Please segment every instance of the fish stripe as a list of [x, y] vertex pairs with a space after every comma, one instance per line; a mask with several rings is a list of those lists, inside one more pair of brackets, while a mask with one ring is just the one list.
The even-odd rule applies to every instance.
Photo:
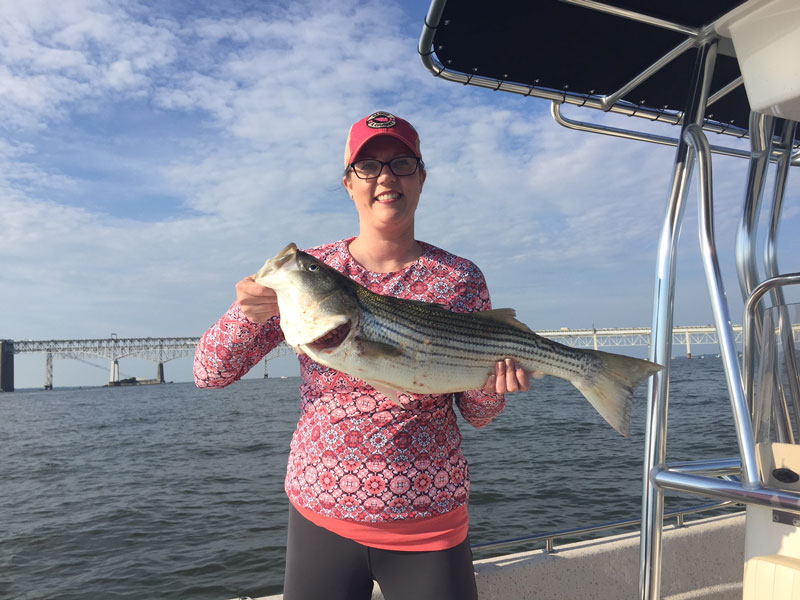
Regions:
[[358, 294], [364, 317], [363, 327], [369, 338], [390, 343], [406, 348], [414, 348], [417, 361], [434, 359], [443, 366], [464, 367], [466, 363], [483, 366], [499, 358], [512, 357], [521, 361], [537, 363], [536, 370], [578, 374], [586, 367], [585, 357], [578, 357], [573, 349], [525, 331], [506, 323], [487, 318], [477, 318], [467, 313], [457, 313], [407, 302], [398, 302], [393, 298], [381, 296], [365, 290]]

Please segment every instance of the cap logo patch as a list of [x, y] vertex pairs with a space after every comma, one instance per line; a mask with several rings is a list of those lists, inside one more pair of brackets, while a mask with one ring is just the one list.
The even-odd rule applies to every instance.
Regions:
[[395, 116], [387, 112], [379, 111], [369, 116], [366, 121], [367, 126], [374, 129], [381, 129], [394, 127], [397, 124]]

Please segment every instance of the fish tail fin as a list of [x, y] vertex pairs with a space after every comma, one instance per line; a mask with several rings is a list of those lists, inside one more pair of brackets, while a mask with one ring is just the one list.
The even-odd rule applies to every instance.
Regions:
[[626, 437], [630, 437], [630, 419], [633, 394], [636, 388], [648, 377], [661, 370], [662, 366], [646, 360], [594, 350], [587, 350], [596, 360], [596, 368], [583, 378], [572, 382], [611, 426], [622, 435]]

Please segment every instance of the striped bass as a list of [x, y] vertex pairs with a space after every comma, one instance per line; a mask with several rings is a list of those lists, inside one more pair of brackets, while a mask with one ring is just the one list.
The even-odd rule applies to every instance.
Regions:
[[401, 299], [374, 293], [310, 255], [301, 251], [292, 242], [255, 274], [255, 281], [274, 290], [277, 296], [281, 326], [287, 343], [319, 363], [361, 379], [398, 404], [398, 392], [422, 394], [445, 394], [482, 388], [498, 360], [512, 358], [526, 371], [537, 376], [550, 375], [569, 381], [582, 393], [611, 426], [624, 436], [629, 436], [632, 395], [637, 386], [663, 367], [648, 361], [599, 351], [568, 347], [538, 335], [516, 319], [512, 308], [469, 313], [454, 313], [437, 304]]

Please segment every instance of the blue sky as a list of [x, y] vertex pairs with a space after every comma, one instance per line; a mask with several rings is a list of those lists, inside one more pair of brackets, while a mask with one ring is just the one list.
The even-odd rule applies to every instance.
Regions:
[[[439, 81], [423, 68], [415, 50], [428, 3], [328, 1], [139, 2], [124, 0], [7, 0], [0, 21], [0, 283], [0, 338], [35, 339], [200, 335], [234, 300], [234, 284], [291, 241], [306, 247], [357, 233], [356, 213], [340, 183], [344, 142], [349, 124], [376, 110], [389, 110], [409, 119], [418, 128], [429, 173], [418, 214], [417, 237], [473, 259], [486, 274], [495, 306], [512, 306], [533, 329], [650, 326], [655, 250], [671, 177], [673, 149], [566, 130], [552, 122], [547, 102]], [[745, 177], [741, 160], [714, 156], [718, 241], [734, 321], [741, 322], [741, 304], [731, 256]], [[681, 243], [676, 324], [703, 324], [712, 322], [701, 265], [697, 259], [696, 202], [689, 205]], [[798, 183], [790, 177], [780, 244], [783, 271], [799, 270], [789, 262], [800, 254]], [[56, 385], [104, 382], [103, 360], [95, 367], [67, 360], [56, 362]], [[17, 387], [39, 387], [43, 380], [43, 356], [17, 356]], [[189, 380], [188, 360], [167, 365], [168, 379]], [[151, 377], [156, 367], [122, 362], [122, 372]], [[575, 119], [617, 121], [589, 110], [564, 110]], [[658, 133], [675, 136], [678, 129], [663, 125]], [[712, 135], [712, 144], [731, 143]]]

